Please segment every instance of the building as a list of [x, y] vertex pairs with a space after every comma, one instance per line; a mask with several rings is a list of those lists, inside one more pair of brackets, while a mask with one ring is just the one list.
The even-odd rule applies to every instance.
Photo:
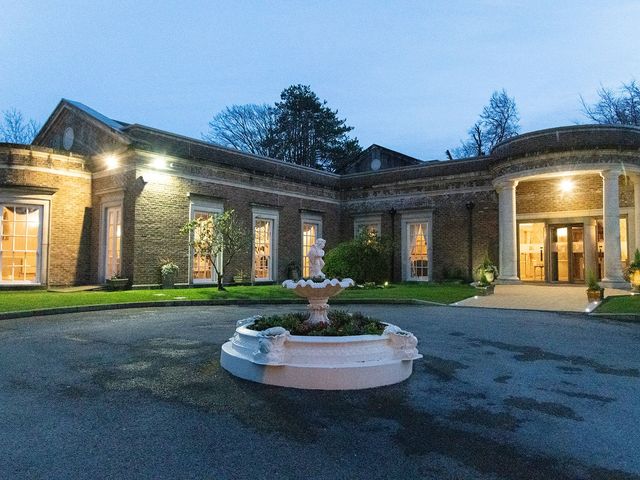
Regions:
[[211, 266], [191, 254], [187, 238], [178, 231], [189, 219], [234, 208], [253, 235], [252, 255], [238, 259], [228, 272], [230, 278], [238, 270], [250, 272], [253, 283], [282, 281], [291, 262], [304, 266], [304, 253], [319, 235], [331, 246], [348, 239], [363, 228], [391, 236], [395, 246], [389, 279], [424, 281], [468, 275], [486, 254], [498, 260], [502, 282], [583, 283], [587, 270], [595, 271], [605, 286], [624, 286], [623, 267], [640, 243], [640, 129], [635, 127], [591, 125], [555, 128], [521, 135], [499, 144], [489, 156], [449, 161], [424, 162], [376, 145], [366, 150], [352, 170], [341, 175], [314, 170], [232, 150], [148, 127], [115, 121], [77, 102], [62, 99], [31, 145], [0, 144], [0, 209], [2, 213], [0, 252], [0, 287], [90, 284], [101, 283], [116, 274], [129, 278], [134, 287], [160, 284], [160, 259], [170, 258], [180, 266], [178, 283], [201, 284], [216, 282]]

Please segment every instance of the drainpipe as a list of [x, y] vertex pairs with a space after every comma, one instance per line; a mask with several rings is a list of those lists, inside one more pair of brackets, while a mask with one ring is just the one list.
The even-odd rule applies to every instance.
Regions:
[[390, 208], [389, 213], [391, 216], [391, 278], [391, 282], [395, 282], [395, 217], [397, 212], [395, 208]]
[[468, 225], [468, 278], [473, 280], [473, 210], [475, 205], [471, 200], [465, 204], [467, 210], [469, 214]]

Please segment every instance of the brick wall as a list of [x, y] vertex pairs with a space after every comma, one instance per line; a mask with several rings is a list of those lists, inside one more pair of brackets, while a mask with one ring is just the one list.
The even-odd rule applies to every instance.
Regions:
[[83, 159], [76, 156], [63, 155], [52, 150], [26, 146], [18, 147], [0, 146], [0, 165], [7, 168], [0, 168], [0, 184], [18, 189], [16, 195], [29, 195], [29, 188], [40, 187], [55, 190], [50, 197], [49, 260], [48, 285], [63, 285], [86, 284], [90, 279], [91, 246], [90, 239], [92, 203], [91, 198], [91, 180], [86, 171]]
[[[225, 210], [234, 209], [252, 240], [252, 208], [272, 209], [278, 212], [279, 219], [277, 273], [278, 282], [285, 278], [287, 265], [292, 261], [300, 266], [302, 253], [301, 220], [304, 211], [318, 215], [323, 219], [323, 235], [329, 246], [339, 243], [340, 210], [336, 203], [323, 202], [323, 198], [337, 198], [336, 191], [327, 188], [317, 194], [316, 201], [303, 191], [309, 187], [281, 179], [264, 177], [259, 178], [237, 171], [226, 170], [222, 172], [217, 168], [197, 168], [201, 179], [191, 178], [189, 165], [178, 165], [171, 174], [153, 173], [146, 169], [144, 158], [138, 157], [138, 175], [148, 180], [135, 200], [134, 271], [134, 284], [152, 284], [160, 282], [159, 268], [161, 259], [170, 258], [180, 266], [177, 282], [187, 282], [189, 277], [189, 250], [187, 237], [178, 231], [189, 219], [190, 195], [222, 203]], [[226, 283], [240, 269], [246, 272], [252, 271], [252, 254], [250, 249], [246, 254], [238, 255], [227, 268], [225, 274]], [[244, 183], [247, 187], [224, 185], [220, 180]]]
[[[520, 182], [516, 188], [516, 209], [519, 214], [567, 211], [592, 210], [601, 210], [603, 199], [603, 182], [601, 176], [597, 174], [575, 175], [569, 177], [575, 187], [569, 192], [561, 192], [560, 184], [564, 177], [545, 180], [531, 181]], [[633, 184], [625, 177], [620, 177], [619, 183], [620, 193], [620, 207], [633, 207]]]

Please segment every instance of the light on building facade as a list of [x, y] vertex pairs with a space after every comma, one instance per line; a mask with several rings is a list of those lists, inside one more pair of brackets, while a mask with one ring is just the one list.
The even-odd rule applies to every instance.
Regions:
[[560, 185], [560, 189], [562, 193], [569, 193], [573, 190], [574, 186], [574, 184], [572, 180], [568, 178], [566, 178], [561, 181]]
[[117, 168], [119, 165], [119, 161], [117, 156], [112, 154], [106, 156], [104, 161], [105, 161], [106, 168], [109, 170]]
[[163, 170], [167, 169], [167, 162], [165, 158], [160, 156], [157, 156], [153, 158], [152, 163], [152, 167], [159, 170]]

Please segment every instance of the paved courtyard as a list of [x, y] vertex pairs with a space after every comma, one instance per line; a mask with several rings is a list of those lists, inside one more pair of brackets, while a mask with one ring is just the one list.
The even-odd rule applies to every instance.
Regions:
[[581, 315], [470, 308], [368, 305], [349, 309], [365, 311], [417, 333], [424, 359], [415, 363], [414, 375], [401, 385], [354, 392], [317, 392], [282, 389], [241, 381], [220, 370], [218, 359], [221, 345], [231, 334], [236, 320], [257, 312], [272, 313], [300, 307], [205, 307], [133, 309], [3, 321], [0, 326], [0, 479], [80, 478], [172, 478], [250, 479], [273, 478], [351, 479], [640, 479], [640, 325], [603, 321]]
[[[466, 306], [492, 308], [522, 309], [547, 311], [580, 312], [590, 311], [594, 309], [594, 305], [588, 303], [586, 295], [586, 287], [582, 285], [541, 285], [519, 284], [517, 285], [496, 285], [494, 295], [471, 297], [456, 303], [457, 306]], [[607, 288], [605, 292], [607, 296], [629, 295], [629, 291]]]

